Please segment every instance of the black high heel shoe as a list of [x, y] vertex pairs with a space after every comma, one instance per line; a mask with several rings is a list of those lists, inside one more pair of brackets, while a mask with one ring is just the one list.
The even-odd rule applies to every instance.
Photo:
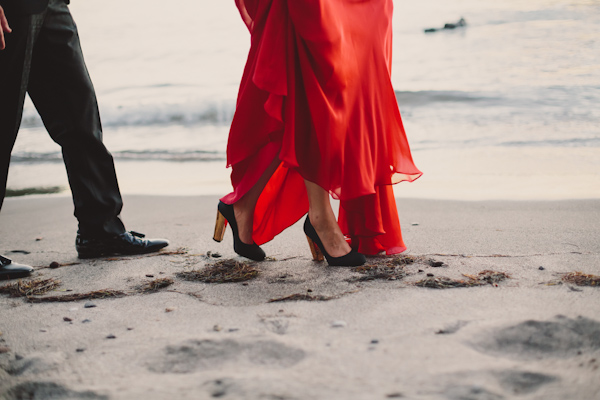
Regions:
[[352, 250], [346, 255], [339, 257], [333, 257], [328, 254], [325, 249], [316, 231], [312, 225], [307, 214], [307, 217], [304, 224], [304, 229], [313, 257], [314, 261], [322, 261], [324, 256], [330, 266], [359, 266], [366, 263], [366, 257], [362, 254], [354, 250]]
[[218, 207], [217, 217], [213, 239], [218, 242], [222, 241], [224, 236], [227, 223], [229, 223], [233, 232], [234, 244], [234, 250], [237, 254], [255, 261], [263, 261], [266, 255], [264, 251], [257, 245], [255, 243], [251, 244], [247, 244], [241, 241], [238, 234], [237, 223], [235, 217], [233, 205], [228, 205], [220, 201]]

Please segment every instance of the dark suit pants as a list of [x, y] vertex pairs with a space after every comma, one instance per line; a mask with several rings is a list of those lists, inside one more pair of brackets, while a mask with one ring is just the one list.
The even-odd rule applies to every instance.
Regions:
[[124, 227], [118, 216], [122, 208], [122, 200], [119, 190], [112, 157], [102, 142], [102, 130], [95, 93], [83, 59], [76, 27], [68, 8], [63, 0], [51, 0], [49, 6], [43, 13], [29, 16], [6, 15], [14, 32], [6, 35], [6, 49], [0, 52], [0, 208], [6, 193], [6, 182], [10, 158], [22, 117], [25, 94], [29, 94], [52, 139], [61, 146], [73, 198], [80, 234], [91, 236], [124, 233]]

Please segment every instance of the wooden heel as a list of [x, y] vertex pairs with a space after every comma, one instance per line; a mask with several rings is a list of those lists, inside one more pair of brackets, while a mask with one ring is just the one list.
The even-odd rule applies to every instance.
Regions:
[[313, 240], [306, 236], [313, 258], [313, 260], [318, 261], [323, 261], [324, 258], [322, 253], [318, 247]]
[[226, 218], [224, 217], [220, 211], [218, 211], [217, 214], [214, 233], [213, 239], [218, 242], [220, 242], [223, 240], [226, 228], [227, 222]]

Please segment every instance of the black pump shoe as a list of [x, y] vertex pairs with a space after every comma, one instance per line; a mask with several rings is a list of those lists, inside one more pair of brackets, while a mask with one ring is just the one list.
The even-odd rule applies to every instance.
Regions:
[[150, 253], [155, 252], [169, 245], [169, 241], [164, 239], [144, 239], [145, 235], [132, 231], [117, 235], [101, 238], [90, 238], [78, 234], [76, 240], [76, 249], [78, 253], [78, 257], [82, 259], [118, 255], [133, 255]]
[[18, 278], [22, 278], [30, 275], [33, 270], [31, 266], [14, 263], [9, 259], [0, 255], [0, 280], [14, 279]]
[[328, 254], [325, 249], [316, 231], [312, 225], [307, 214], [307, 217], [304, 224], [304, 231], [307, 237], [314, 261], [323, 261], [323, 254], [330, 266], [359, 266], [366, 263], [366, 257], [362, 254], [354, 250], [352, 250], [346, 255], [339, 257], [333, 257]]
[[266, 255], [264, 251], [257, 245], [255, 243], [251, 244], [246, 244], [239, 239], [237, 224], [235, 217], [233, 205], [228, 205], [220, 201], [218, 207], [217, 217], [213, 239], [218, 242], [222, 242], [225, 232], [226, 223], [229, 223], [233, 232], [234, 244], [234, 250], [237, 254], [255, 261], [263, 261]]

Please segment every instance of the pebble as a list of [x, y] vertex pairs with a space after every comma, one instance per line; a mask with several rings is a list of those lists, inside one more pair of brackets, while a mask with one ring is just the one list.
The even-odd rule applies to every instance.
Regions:
[[235, 332], [240, 330], [237, 328], [231, 328], [227, 330], [229, 331], [227, 332]]
[[431, 273], [427, 273], [428, 278], [429, 277], [433, 277], [435, 275]]
[[1, 348], [0, 346], [0, 354], [2, 354], [10, 352], [10, 348], [2, 346]]
[[84, 352], [85, 350], [85, 348], [78, 348], [77, 347], [76, 352]]
[[373, 339], [372, 341], [371, 339], [371, 344], [378, 344], [379, 342], [379, 340], [377, 339]]
[[331, 327], [336, 328], [342, 328], [347, 326], [347, 323], [345, 321], [341, 321], [342, 320], [338, 321], [334, 321], [331, 323]]
[[40, 329], [40, 332], [47, 332], [47, 330], [45, 329]]
[[84, 304], [84, 308], [93, 308], [97, 307], [97, 305], [91, 302], [87, 302]]
[[420, 224], [418, 222], [414, 222], [410, 225], [414, 226], [418, 226]]
[[423, 273], [425, 271], [421, 269], [418, 270], [419, 273]]
[[71, 318], [67, 317], [63, 317], [63, 320], [67, 322], [71, 322], [72, 320]]
[[60, 267], [60, 264], [58, 262], [54, 261], [52, 262], [51, 262], [49, 266], [51, 269], [55, 269]]
[[43, 237], [38, 237], [34, 239], [36, 240], [34, 241], [39, 241], [43, 240]]
[[153, 278], [155, 276], [151, 274], [146, 274], [145, 276], [149, 278]]
[[110, 335], [106, 336], [107, 339], [116, 339], [116, 336], [112, 334], [108, 334]]
[[546, 269], [542, 266], [541, 266], [537, 269], [541, 270], [545, 270]]
[[135, 328], [129, 327], [128, 326], [127, 330], [130, 331], [134, 329]]
[[171, 308], [169, 307], [165, 309], [165, 312], [168, 313], [172, 312], [176, 309], [175, 308]]
[[401, 393], [390, 393], [392, 394], [387, 394], [386, 397], [389, 398], [402, 398], [405, 396]]
[[213, 331], [220, 332], [223, 328], [219, 325], [214, 325], [213, 327]]
[[84, 323], [89, 323], [92, 321], [89, 319], [85, 319], [81, 322]]
[[312, 289], [307, 289], [307, 290], [308, 293], [312, 293], [313, 292]]

